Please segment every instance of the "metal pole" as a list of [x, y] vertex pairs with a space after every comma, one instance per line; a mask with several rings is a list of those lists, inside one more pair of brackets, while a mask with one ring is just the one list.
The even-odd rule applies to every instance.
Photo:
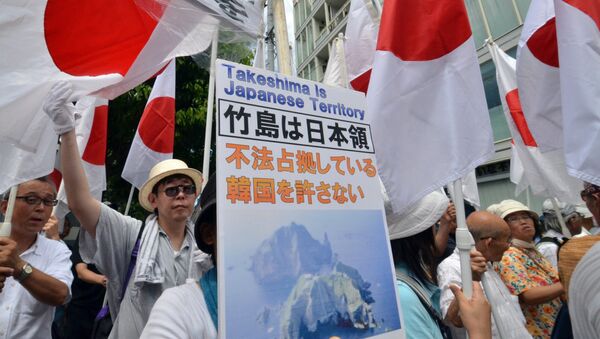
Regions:
[[472, 274], [470, 262], [470, 252], [474, 244], [473, 238], [467, 227], [466, 222], [462, 185], [462, 180], [460, 178], [453, 182], [454, 192], [454, 203], [456, 210], [457, 225], [456, 234], [456, 246], [459, 251], [462, 286], [464, 294], [468, 298], [472, 298]]
[[291, 61], [289, 48], [289, 44], [287, 32], [287, 28], [284, 5], [283, 0], [273, 0], [273, 9], [274, 21], [275, 35], [277, 42], [277, 46], [278, 72], [287, 75], [292, 75]]
[[516, 16], [518, 20], [519, 25], [521, 25], [523, 24], [523, 20], [518, 8], [517, 3], [516, 5], [516, 0], [512, 0], [513, 8], [515, 12]]
[[267, 0], [267, 12], [266, 35], [267, 35], [266, 44], [267, 54], [265, 67], [267, 70], [274, 71], [274, 62], [275, 56], [273, 36], [273, 0]]
[[126, 206], [124, 213], [125, 216], [129, 215], [129, 212], [133, 196], [135, 189], [135, 187], [132, 183]]
[[6, 211], [4, 221], [0, 226], [0, 237], [9, 237], [11, 233], [11, 223], [17, 192], [18, 185], [16, 185], [11, 187], [9, 195], [7, 210]]
[[478, 2], [484, 25], [486, 32], [490, 41], [493, 41], [493, 39], [489, 25], [489, 23], [485, 14], [485, 13], [481, 0], [478, 0]]
[[202, 176], [203, 174], [203, 187], [205, 186], [208, 180], [209, 172], [212, 133], [213, 115], [213, 111], [215, 91], [215, 65], [217, 54], [219, 33], [218, 28], [216, 28], [212, 40], [211, 52], [210, 71], [209, 86], [207, 108], [206, 115], [205, 138], [204, 144], [203, 165]]

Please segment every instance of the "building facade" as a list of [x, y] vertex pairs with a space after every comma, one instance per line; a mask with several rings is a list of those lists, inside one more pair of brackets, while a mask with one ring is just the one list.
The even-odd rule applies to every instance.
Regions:
[[[526, 193], [514, 197], [515, 185], [509, 181], [510, 163], [510, 132], [502, 108], [495, 75], [496, 70], [485, 42], [490, 37], [504, 50], [510, 55], [514, 57], [525, 17], [531, 0], [465, 0], [477, 50], [490, 118], [494, 135], [496, 153], [495, 157], [477, 169], [477, 179], [482, 209], [501, 200], [510, 198], [519, 200], [527, 204], [536, 211], [540, 212], [543, 199]], [[333, 40], [338, 34], [345, 31], [350, 0], [294, 0], [295, 56], [297, 73], [299, 77], [316, 81], [322, 81]]]

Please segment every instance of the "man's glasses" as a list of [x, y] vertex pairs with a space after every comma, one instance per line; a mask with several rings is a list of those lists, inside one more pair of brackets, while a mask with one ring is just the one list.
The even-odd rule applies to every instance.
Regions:
[[46, 206], [55, 206], [59, 203], [57, 199], [43, 199], [39, 197], [35, 196], [17, 196], [16, 198], [24, 201], [29, 205], [38, 205], [42, 203]]
[[194, 195], [196, 192], [196, 186], [192, 184], [190, 185], [180, 185], [166, 188], [163, 192], [164, 192], [166, 196], [171, 197], [175, 197], [181, 192], [182, 192], [186, 195]]

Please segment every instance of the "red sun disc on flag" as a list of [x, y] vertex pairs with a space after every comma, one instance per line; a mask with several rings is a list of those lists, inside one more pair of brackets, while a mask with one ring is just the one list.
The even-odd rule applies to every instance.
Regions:
[[600, 2], [596, 1], [584, 0], [564, 0], [564, 2], [578, 9], [590, 17], [595, 23], [600, 31]]
[[106, 158], [107, 136], [108, 110], [108, 105], [103, 105], [95, 108], [93, 121], [88, 141], [82, 157], [83, 160], [94, 165], [104, 165]]
[[118, 73], [125, 75], [149, 39], [157, 24], [156, 17], [161, 17], [165, 7], [157, 3], [148, 10], [153, 12], [152, 17], [146, 10], [139, 7], [135, 0], [47, 0], [44, 16], [44, 32], [47, 48], [55, 64], [61, 71], [76, 76], [94, 76], [103, 74]]
[[175, 99], [171, 97], [157, 97], [148, 103], [139, 124], [138, 132], [144, 144], [149, 148], [156, 152], [165, 153], [173, 153], [174, 143], [174, 132], [175, 120], [174, 122]]
[[527, 41], [527, 46], [534, 56], [541, 62], [549, 66], [555, 67], [559, 67], [558, 46], [556, 31], [556, 23], [555, 16], [535, 31]]
[[442, 1], [438, 0], [397, 0], [385, 2], [381, 20], [377, 49], [381, 51], [390, 51], [403, 61], [425, 61], [437, 59], [451, 52], [464, 43], [472, 35], [465, 6], [463, 0]]

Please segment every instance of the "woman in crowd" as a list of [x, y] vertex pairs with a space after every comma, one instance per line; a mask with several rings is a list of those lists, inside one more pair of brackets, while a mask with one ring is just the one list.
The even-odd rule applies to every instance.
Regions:
[[504, 200], [492, 210], [505, 220], [511, 229], [513, 239], [511, 247], [505, 252], [501, 262], [497, 265], [497, 270], [511, 293], [518, 296], [521, 308], [525, 316], [528, 329], [533, 338], [550, 338], [557, 314], [562, 304], [560, 297], [564, 292], [556, 269], [536, 248], [533, 242], [538, 216], [526, 206], [516, 200]]
[[439, 192], [432, 192], [407, 211], [401, 214], [397, 214], [392, 211], [390, 202], [386, 200], [386, 214], [390, 237], [394, 264], [396, 268], [397, 286], [399, 291], [407, 338], [444, 338], [443, 333], [445, 329], [442, 323], [439, 305], [440, 290], [437, 286], [435, 255], [435, 244], [434, 225], [442, 216], [446, 210], [449, 202], [446, 196]]

